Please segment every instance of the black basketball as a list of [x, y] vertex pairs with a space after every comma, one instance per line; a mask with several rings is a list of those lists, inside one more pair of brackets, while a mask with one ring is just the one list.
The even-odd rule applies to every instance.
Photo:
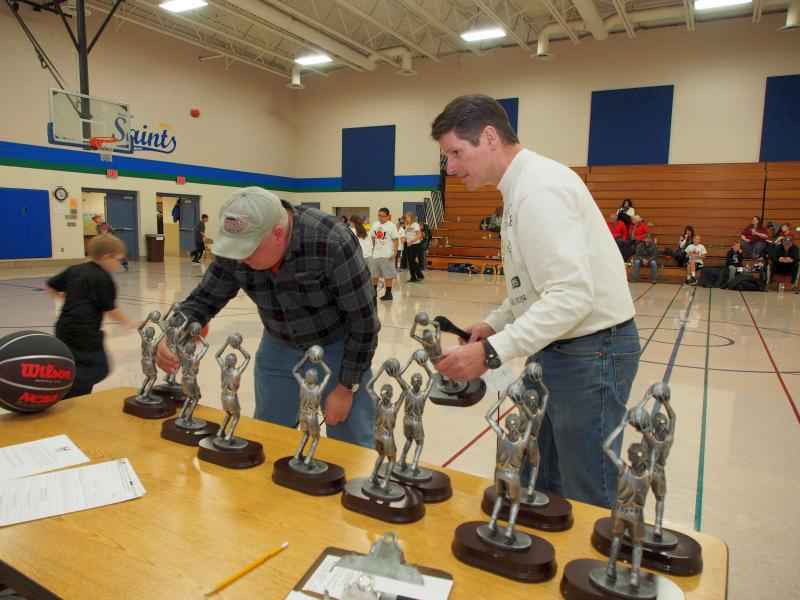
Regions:
[[45, 410], [62, 399], [72, 386], [76, 371], [75, 361], [71, 351], [64, 343], [52, 335], [32, 330], [14, 332], [0, 339], [0, 408], [22, 413], [33, 413]]

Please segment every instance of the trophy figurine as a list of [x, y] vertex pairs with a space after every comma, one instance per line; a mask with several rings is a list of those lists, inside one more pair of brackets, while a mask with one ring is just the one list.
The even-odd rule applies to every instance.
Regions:
[[[242, 346], [242, 335], [234, 334], [227, 338], [226, 342], [215, 355], [216, 359], [221, 369], [221, 403], [225, 416], [222, 424], [216, 434], [202, 439], [199, 444], [198, 459], [229, 468], [247, 468], [257, 466], [265, 461], [262, 444], [234, 436], [241, 412], [238, 396], [242, 373], [249, 364], [251, 356]], [[223, 360], [223, 355], [229, 346], [241, 354], [243, 361], [238, 365], [238, 358], [235, 352], [228, 353]]]
[[[320, 439], [321, 431], [321, 405], [322, 395], [331, 377], [331, 371], [324, 361], [324, 350], [319, 346], [311, 346], [293, 369], [293, 375], [299, 386], [299, 398], [298, 421], [301, 433], [301, 439], [294, 455], [276, 460], [272, 476], [274, 483], [313, 495], [330, 495], [340, 492], [344, 485], [345, 479], [344, 469], [338, 465], [318, 460], [314, 458]], [[325, 374], [321, 382], [319, 377], [320, 369]], [[310, 447], [305, 450], [310, 440]]]
[[[185, 331], [189, 324], [188, 318], [181, 312], [179, 303], [174, 303], [158, 322], [159, 326], [163, 333], [168, 349], [177, 356], [179, 351], [179, 345], [182, 343]], [[153, 389], [152, 394], [169, 401], [176, 405], [181, 405], [185, 399], [182, 392], [182, 387], [177, 381], [177, 372], [167, 373], [163, 383], [156, 385]]]
[[178, 347], [178, 355], [180, 362], [182, 392], [186, 399], [177, 418], [169, 419], [162, 424], [161, 437], [179, 443], [196, 447], [203, 438], [216, 434], [219, 428], [217, 424], [208, 422], [202, 419], [194, 418], [194, 412], [201, 397], [201, 393], [198, 381], [198, 375], [200, 362], [210, 348], [208, 342], [200, 336], [201, 326], [198, 322], [192, 322], [188, 329], [188, 335], [184, 342]]
[[[702, 561], [701, 546], [691, 537], [680, 532], [662, 528], [667, 489], [666, 474], [666, 463], [674, 441], [676, 415], [671, 403], [669, 385], [659, 382], [650, 386], [641, 401], [629, 414], [628, 420], [642, 436], [641, 443], [644, 450], [650, 475], [650, 487], [656, 499], [655, 524], [643, 524], [642, 551], [642, 564], [648, 568], [677, 575], [694, 575], [702, 572]], [[614, 531], [612, 519], [607, 518], [596, 521], [591, 543], [599, 551], [608, 556], [613, 550]], [[630, 561], [636, 547], [630, 534], [620, 540], [619, 556]], [[654, 405], [648, 414], [647, 406], [652, 399]]]
[[[518, 407], [527, 406], [528, 412], [520, 410], [521, 428], [524, 429], [528, 423], [528, 414], [531, 414], [532, 427], [525, 453], [525, 458], [530, 466], [531, 471], [528, 486], [523, 491], [517, 520], [520, 524], [547, 531], [562, 531], [570, 528], [573, 523], [572, 506], [565, 498], [551, 493], [546, 494], [535, 490], [540, 461], [538, 442], [538, 436], [546, 411], [549, 398], [549, 391], [543, 382], [542, 369], [538, 363], [532, 362], [527, 364], [521, 376], [508, 387], [503, 397], [507, 397]], [[486, 514], [492, 514], [497, 498], [495, 486], [489, 486], [484, 492], [482, 508]], [[506, 520], [509, 515], [509, 504], [503, 501], [500, 515]]]
[[[456, 381], [438, 373], [434, 377], [431, 390], [429, 395], [431, 402], [441, 405], [465, 407], [473, 405], [482, 399], [486, 391], [486, 383], [480, 378], [469, 381]], [[447, 329], [452, 332], [458, 330], [450, 321], [443, 317], [438, 317], [431, 321], [427, 313], [421, 312], [416, 314], [410, 333], [410, 337], [420, 343], [434, 365], [442, 358], [442, 348], [441, 344], [442, 322], [452, 326]]]
[[[394, 389], [391, 384], [383, 384], [378, 395], [375, 391], [375, 383], [384, 374], [398, 382], [401, 370], [399, 360], [392, 358], [385, 361], [367, 385], [367, 389], [376, 406], [376, 416], [374, 430], [374, 446], [378, 455], [370, 477], [352, 479], [346, 483], [342, 498], [342, 504], [347, 508], [385, 521], [397, 523], [407, 523], [416, 521], [424, 516], [425, 510], [422, 494], [413, 489], [392, 481], [392, 476], [396, 462], [397, 452], [394, 434], [397, 417], [405, 398], [402, 394], [393, 403]], [[387, 465], [382, 469], [385, 460]]]
[[156, 353], [163, 334], [157, 336], [154, 328], [148, 323], [159, 323], [161, 316], [159, 311], [152, 311], [137, 329], [141, 339], [141, 364], [144, 377], [143, 383], [138, 394], [125, 398], [123, 412], [142, 418], [153, 419], [159, 419], [175, 414], [175, 406], [171, 403], [153, 393], [153, 386], [157, 378]]
[[[504, 399], [502, 395], [487, 411], [485, 418], [497, 437], [495, 477], [495, 500], [489, 523], [475, 521], [462, 524], [456, 530], [452, 546], [453, 553], [460, 561], [511, 579], [528, 582], [541, 582], [551, 579], [556, 573], [555, 552], [553, 546], [545, 540], [514, 529], [523, 497], [520, 475], [535, 419], [528, 405], [522, 402], [514, 406], [517, 412], [513, 412], [506, 418], [504, 431], [499, 422], [498, 410]], [[508, 504], [508, 519], [504, 531], [498, 526], [498, 519], [504, 503]]]
[[[423, 415], [427, 399], [434, 381], [434, 374], [428, 365], [428, 356], [425, 350], [419, 349], [412, 354], [407, 363], [396, 379], [402, 390], [401, 398], [404, 408], [403, 429], [405, 442], [399, 461], [395, 464], [392, 475], [395, 480], [420, 492], [425, 502], [439, 502], [449, 499], [452, 495], [452, 488], [449, 476], [442, 472], [418, 466], [424, 445], [425, 437], [423, 422]], [[427, 375], [427, 381], [423, 387], [424, 376], [420, 373], [415, 373], [411, 376], [409, 385], [403, 377], [412, 364], [418, 365]], [[412, 461], [406, 461], [412, 445], [416, 445]]]

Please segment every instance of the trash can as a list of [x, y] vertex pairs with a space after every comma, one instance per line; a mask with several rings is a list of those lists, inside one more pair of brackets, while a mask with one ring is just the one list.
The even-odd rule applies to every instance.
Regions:
[[164, 235], [148, 234], [145, 235], [146, 241], [146, 246], [147, 262], [164, 262]]

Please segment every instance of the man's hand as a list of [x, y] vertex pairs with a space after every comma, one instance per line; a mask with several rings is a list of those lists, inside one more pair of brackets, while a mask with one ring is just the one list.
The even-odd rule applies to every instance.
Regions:
[[471, 343], [450, 349], [445, 352], [443, 358], [436, 362], [435, 367], [441, 373], [452, 379], [464, 381], [477, 378], [488, 370], [485, 364], [485, 352], [482, 343]]
[[178, 357], [167, 347], [166, 339], [162, 339], [158, 346], [156, 358], [157, 365], [163, 370], [168, 373], [172, 373], [176, 371], [179, 365]]
[[469, 342], [459, 341], [462, 345], [466, 343], [474, 343], [495, 334], [494, 329], [485, 322], [480, 322], [465, 329], [466, 332], [470, 334]]
[[344, 421], [348, 418], [351, 409], [353, 398], [353, 392], [339, 383], [329, 395], [325, 401], [325, 421], [327, 425], [336, 425]]

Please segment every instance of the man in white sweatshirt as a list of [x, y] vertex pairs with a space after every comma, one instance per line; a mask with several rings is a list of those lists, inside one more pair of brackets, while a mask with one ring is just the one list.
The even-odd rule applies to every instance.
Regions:
[[[620, 254], [603, 217], [583, 181], [571, 169], [522, 147], [501, 105], [488, 96], [462, 96], [450, 102], [432, 124], [432, 135], [448, 158], [447, 174], [461, 177], [469, 190], [492, 184], [502, 193], [504, 206], [501, 233], [507, 299], [481, 322], [470, 326], [470, 342], [447, 351], [436, 368], [453, 379], [471, 379], [514, 358], [525, 356], [540, 363], [551, 397], [539, 437], [541, 459], [536, 488], [609, 508], [615, 502], [617, 471], [603, 452], [602, 443], [624, 417], [631, 385], [638, 369], [640, 349], [639, 335], [633, 319], [635, 312]], [[620, 452], [621, 438], [617, 439], [615, 451]]]

